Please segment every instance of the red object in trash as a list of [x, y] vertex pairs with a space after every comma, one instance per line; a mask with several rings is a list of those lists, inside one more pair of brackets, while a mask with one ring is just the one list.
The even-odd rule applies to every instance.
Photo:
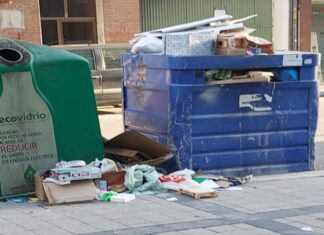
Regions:
[[177, 176], [173, 176], [165, 175], [167, 176], [163, 176], [159, 177], [159, 180], [162, 182], [176, 182], [178, 183], [186, 180], [185, 179], [184, 177]]

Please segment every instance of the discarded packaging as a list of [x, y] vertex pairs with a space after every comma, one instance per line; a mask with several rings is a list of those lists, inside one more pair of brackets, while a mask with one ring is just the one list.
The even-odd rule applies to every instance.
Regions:
[[98, 198], [99, 200], [108, 202], [112, 200], [110, 199], [114, 196], [118, 195], [118, 193], [117, 192], [109, 191], [105, 191], [107, 192], [102, 192], [100, 193]]
[[307, 232], [314, 232], [314, 230], [310, 227], [302, 227], [301, 230]]
[[170, 176], [181, 176], [186, 178], [190, 178], [190, 180], [195, 173], [195, 171], [191, 170], [186, 168], [186, 169], [181, 170], [177, 171], [171, 173]]
[[248, 35], [256, 30], [254, 29], [244, 27], [243, 22], [258, 16], [256, 15], [248, 16], [240, 19], [232, 20], [232, 16], [224, 14], [214, 16], [214, 17], [187, 23], [154, 30], [148, 32], [144, 32], [134, 35], [134, 38], [129, 42], [133, 45], [132, 52], [135, 53], [154, 53], [158, 52], [173, 56], [196, 56], [203, 55], [205, 56], [217, 54], [224, 55], [243, 55], [250, 54], [273, 53], [272, 45], [271, 41]]
[[108, 189], [106, 180], [95, 180], [95, 183], [97, 187], [100, 191], [107, 191]]
[[62, 182], [68, 181], [81, 180], [92, 179], [96, 179], [101, 178], [101, 172], [100, 168], [93, 167], [89, 167], [85, 166], [87, 167], [82, 167], [62, 168], [57, 168], [51, 169], [51, 176], [52, 178]]
[[86, 201], [94, 200], [97, 194], [97, 189], [92, 180], [84, 180], [80, 181], [75, 181], [70, 183], [72, 184], [63, 186], [52, 183], [47, 183], [43, 182], [44, 191], [45, 191], [49, 204], [55, 204], [66, 203]]
[[180, 32], [176, 33], [165, 34], [165, 54], [173, 56], [183, 56], [214, 55], [214, 41], [216, 36], [216, 32], [204, 32], [200, 33], [184, 32]]
[[159, 176], [157, 171], [156, 171], [154, 167], [146, 165], [135, 165], [127, 169], [125, 177], [125, 185], [128, 189], [130, 193], [137, 194], [150, 194], [159, 193], [163, 191], [162, 185], [161, 184], [159, 180]]
[[113, 172], [109, 172], [102, 174], [102, 175], [101, 179], [106, 181], [108, 185], [109, 189], [110, 188], [114, 186], [124, 186], [124, 179], [126, 171], [122, 170], [123, 171]]
[[61, 161], [55, 164], [57, 168], [63, 168], [78, 167], [82, 167], [86, 166], [86, 162], [82, 160], [75, 160], [71, 161]]
[[156, 37], [152, 36], [145, 36], [141, 38], [134, 44], [134, 45], [131, 50], [132, 53], [163, 53], [164, 49], [164, 45], [162, 40]]
[[113, 202], [126, 203], [135, 199], [136, 198], [135, 194], [122, 193], [111, 197], [111, 202]]
[[207, 180], [203, 181], [200, 185], [207, 188], [211, 189], [220, 188], [220, 185], [219, 185], [215, 182], [212, 180]]
[[168, 198], [165, 200], [172, 202], [177, 201], [179, 200], [175, 197], [170, 197], [172, 198]]
[[35, 184], [35, 194], [40, 200], [45, 201], [47, 200], [46, 194], [44, 190], [43, 183], [44, 176], [46, 172], [45, 170], [41, 170], [37, 172], [36, 172], [34, 176]]
[[154, 166], [159, 166], [166, 161], [173, 157], [171, 149], [167, 148], [162, 145], [143, 135], [137, 132], [133, 131], [127, 131], [106, 142], [105, 143], [105, 152], [107, 157], [117, 162], [128, 165], [139, 164], [144, 164]]
[[116, 163], [112, 160], [107, 158], [103, 158], [105, 159], [99, 160], [97, 159], [89, 164], [87, 165], [93, 167], [100, 168], [102, 174], [109, 172], [114, 172], [118, 171], [118, 169]]

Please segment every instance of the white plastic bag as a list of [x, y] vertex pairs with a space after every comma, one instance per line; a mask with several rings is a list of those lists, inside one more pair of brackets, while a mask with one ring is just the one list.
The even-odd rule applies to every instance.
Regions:
[[164, 45], [162, 40], [156, 37], [152, 36], [149, 35], [149, 36], [142, 37], [142, 38], [138, 40], [132, 48], [131, 51], [133, 53], [162, 53], [164, 49]]

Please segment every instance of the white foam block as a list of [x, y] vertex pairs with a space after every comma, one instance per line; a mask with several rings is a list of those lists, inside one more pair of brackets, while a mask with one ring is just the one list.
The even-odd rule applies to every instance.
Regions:
[[120, 193], [122, 194], [115, 195], [117, 196], [112, 196], [110, 200], [112, 201], [110, 202], [118, 202], [125, 203], [135, 199], [136, 198], [134, 194]]

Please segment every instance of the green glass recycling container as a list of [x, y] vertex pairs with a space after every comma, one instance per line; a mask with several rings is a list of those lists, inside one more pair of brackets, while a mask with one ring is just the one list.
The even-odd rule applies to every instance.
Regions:
[[100, 129], [89, 65], [86, 59], [65, 51], [41, 45], [20, 41], [16, 41], [0, 38], [0, 197], [27, 193], [34, 191], [34, 175], [36, 171], [53, 168], [58, 161], [81, 160], [88, 162], [104, 156], [103, 144]]

